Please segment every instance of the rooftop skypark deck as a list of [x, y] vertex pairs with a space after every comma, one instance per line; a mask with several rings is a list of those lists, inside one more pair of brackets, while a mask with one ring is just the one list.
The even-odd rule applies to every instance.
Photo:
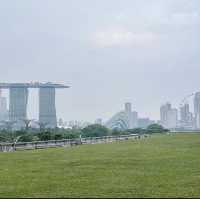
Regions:
[[55, 84], [50, 82], [44, 83], [36, 82], [32, 82], [30, 83], [0, 83], [0, 89], [4, 89], [17, 88], [68, 88], [70, 87], [62, 84]]

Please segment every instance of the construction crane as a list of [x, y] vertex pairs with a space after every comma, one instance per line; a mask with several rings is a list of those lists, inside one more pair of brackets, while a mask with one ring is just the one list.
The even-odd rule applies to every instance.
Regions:
[[181, 107], [186, 103], [189, 98], [195, 95], [195, 93], [191, 93], [193, 94], [190, 94], [184, 97], [181, 102], [180, 104], [180, 108]]

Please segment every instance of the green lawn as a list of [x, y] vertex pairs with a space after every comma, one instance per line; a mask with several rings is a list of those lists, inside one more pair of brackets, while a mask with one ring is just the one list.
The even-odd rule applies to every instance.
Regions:
[[153, 136], [147, 139], [131, 141], [125, 141], [116, 143], [89, 145], [76, 146], [72, 148], [61, 148], [18, 152], [0, 153], [0, 197], [200, 197], [200, 134], [193, 134], [162, 135]]

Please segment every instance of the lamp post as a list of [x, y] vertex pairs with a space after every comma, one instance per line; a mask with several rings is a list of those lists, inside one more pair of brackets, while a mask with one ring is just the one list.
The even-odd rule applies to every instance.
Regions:
[[80, 133], [80, 144], [82, 144], [82, 135]]

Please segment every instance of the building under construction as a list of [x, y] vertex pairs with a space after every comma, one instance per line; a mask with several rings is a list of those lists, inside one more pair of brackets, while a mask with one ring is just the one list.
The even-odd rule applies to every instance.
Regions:
[[56, 94], [55, 89], [62, 88], [69, 88], [69, 86], [67, 86], [60, 84], [54, 84], [50, 82], [46, 83], [41, 83], [35, 82], [37, 83], [0, 83], [0, 89], [9, 89], [9, 120], [15, 122], [21, 121], [27, 119], [27, 112], [28, 98], [29, 88], [35, 88], [39, 89], [39, 122], [48, 126], [52, 128], [57, 126], [56, 108], [55, 101], [55, 96]]

